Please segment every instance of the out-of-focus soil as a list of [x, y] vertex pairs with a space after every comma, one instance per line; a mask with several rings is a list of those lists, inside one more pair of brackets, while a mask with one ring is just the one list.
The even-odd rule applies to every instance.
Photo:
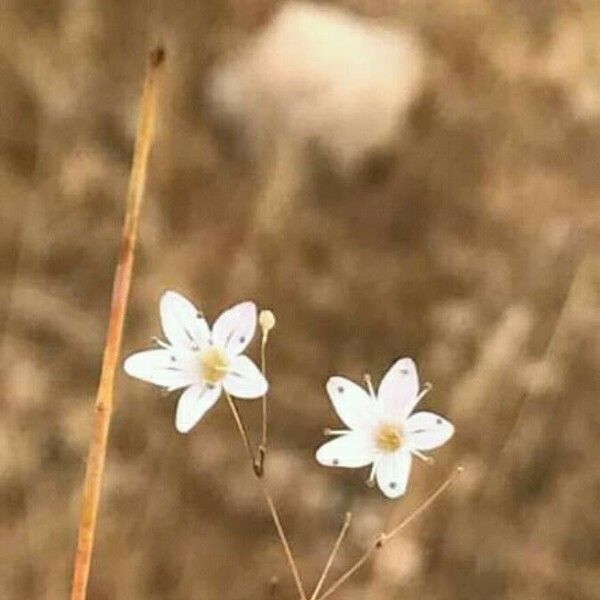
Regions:
[[[240, 299], [251, 298], [275, 311], [278, 323], [269, 344], [271, 440], [266, 472], [308, 585], [315, 583], [345, 511], [353, 510], [355, 520], [333, 571], [338, 574], [384, 528], [412, 510], [458, 463], [466, 468], [461, 481], [349, 583], [339, 598], [593, 600], [600, 590], [600, 410], [600, 260], [598, 212], [600, 189], [600, 15], [596, 0], [336, 1], [356, 13], [409, 29], [421, 41], [427, 60], [427, 78], [392, 146], [342, 173], [318, 151], [298, 161], [292, 209], [267, 236], [257, 225], [256, 208], [270, 181], [266, 157], [224, 135], [205, 96], [212, 67], [236, 51], [269, 20], [279, 4], [268, 0], [237, 1], [9, 0], [0, 7], [0, 247], [2, 350], [0, 389], [0, 590], [3, 598], [57, 600], [68, 595], [84, 465], [123, 209], [145, 53], [159, 39], [169, 52], [157, 139], [152, 158], [123, 352], [144, 348], [159, 331], [157, 303], [163, 289], [174, 288], [196, 300], [210, 317]], [[177, 434], [173, 425], [175, 398], [140, 382], [120, 377], [89, 596], [90, 600], [160, 600], [294, 598], [294, 588], [225, 404], [219, 404], [187, 437]], [[359, 381], [366, 370], [377, 380], [395, 357], [414, 356], [424, 380], [435, 384], [423, 405], [448, 416], [458, 428], [454, 439], [436, 454], [436, 465], [415, 464], [406, 498], [392, 503], [362, 484], [367, 473], [323, 469], [312, 458], [325, 426], [337, 425], [323, 387], [328, 376], [342, 373]], [[259, 404], [241, 406], [254, 437], [259, 433]]]

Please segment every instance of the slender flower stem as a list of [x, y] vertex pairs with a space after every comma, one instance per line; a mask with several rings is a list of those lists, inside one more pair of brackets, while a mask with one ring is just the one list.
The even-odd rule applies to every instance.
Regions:
[[309, 600], [316, 600], [322, 588], [333, 563], [348, 529], [351, 521], [352, 513], [347, 512], [343, 523], [337, 538], [318, 582]]
[[244, 424], [238, 409], [237, 405], [229, 393], [225, 392], [225, 395], [239, 432], [249, 457], [253, 465], [255, 464], [255, 456], [245, 424]]
[[[264, 469], [264, 465], [267, 449], [268, 423], [267, 408], [267, 392], [262, 397], [262, 425], [261, 442], [258, 448], [258, 455], [255, 467], [260, 477], [263, 475]], [[266, 346], [268, 338], [268, 331], [263, 331], [261, 346], [261, 369], [262, 373], [266, 378]]]
[[263, 480], [258, 479], [261, 491], [265, 499], [275, 526], [291, 570], [298, 593], [301, 600], [306, 600], [306, 595], [302, 581], [288, 541], [286, 536], [277, 510], [273, 500], [265, 485]]
[[254, 473], [260, 490], [266, 502], [278, 535], [298, 592], [300, 600], [307, 600], [306, 594], [304, 588], [292, 551], [284, 531], [277, 509], [262, 477], [256, 470], [256, 461], [246, 429], [235, 403], [229, 394], [225, 393], [226, 397], [237, 427], [247, 452], [250, 458]]
[[81, 511], [79, 521], [77, 547], [75, 556], [71, 600], [85, 600], [86, 596], [96, 528], [99, 502], [103, 478], [109, 430], [113, 406], [114, 382], [120, 353], [124, 320], [128, 301], [141, 206], [145, 184], [148, 160], [154, 136], [161, 68], [165, 57], [164, 48], [158, 47], [151, 53], [144, 84], [136, 140], [127, 196], [127, 202], [118, 263], [115, 271], [110, 312], [99, 385], [94, 408], [94, 418], [87, 460]]
[[457, 467], [437, 489], [418, 507], [396, 526], [388, 532], [382, 532], [374, 542], [353, 565], [338, 578], [318, 599], [323, 600], [329, 597], [368, 561], [375, 552], [380, 549], [390, 540], [427, 509], [448, 489], [462, 471], [463, 467]]

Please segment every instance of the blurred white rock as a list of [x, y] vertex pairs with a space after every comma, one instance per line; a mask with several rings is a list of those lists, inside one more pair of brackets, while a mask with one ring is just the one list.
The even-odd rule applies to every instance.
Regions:
[[344, 170], [352, 167], [371, 151], [387, 146], [401, 131], [401, 125], [409, 107], [422, 88], [424, 71], [423, 51], [414, 36], [340, 9], [301, 2], [290, 2], [283, 5], [270, 24], [252, 38], [236, 57], [215, 68], [210, 86], [210, 101], [219, 117], [232, 123], [258, 151], [282, 140], [301, 149], [308, 142], [316, 142], [331, 158], [333, 164]]

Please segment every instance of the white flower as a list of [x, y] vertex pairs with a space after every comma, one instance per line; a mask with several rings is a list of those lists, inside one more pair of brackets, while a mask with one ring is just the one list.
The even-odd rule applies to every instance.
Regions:
[[186, 434], [217, 401], [223, 389], [228, 393], [239, 398], [258, 398], [267, 392], [268, 384], [262, 373], [248, 357], [242, 354], [252, 339], [256, 329], [257, 311], [255, 304], [251, 302], [240, 303], [222, 313], [216, 320], [211, 331], [204, 317], [188, 299], [173, 291], [167, 291], [160, 299], [160, 313], [162, 328], [168, 343], [158, 341], [160, 348], [138, 352], [125, 360], [124, 369], [129, 375], [165, 388], [169, 391], [186, 388], [178, 400], [175, 423], [178, 431]]
[[412, 359], [404, 358], [396, 362], [383, 377], [376, 396], [369, 381], [369, 391], [342, 376], [331, 377], [327, 383], [327, 391], [338, 415], [350, 430], [328, 432], [339, 437], [322, 445], [316, 453], [316, 459], [321, 465], [357, 468], [373, 464], [369, 482], [376, 482], [387, 498], [398, 498], [406, 492], [413, 454], [429, 461], [421, 452], [434, 449], [442, 445], [452, 437], [455, 429], [450, 422], [434, 413], [426, 412], [411, 413], [419, 401], [429, 390], [429, 385], [420, 390], [416, 367]]

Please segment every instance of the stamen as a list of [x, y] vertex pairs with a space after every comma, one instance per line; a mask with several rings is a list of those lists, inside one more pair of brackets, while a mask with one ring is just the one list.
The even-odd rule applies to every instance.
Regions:
[[417, 397], [417, 401], [419, 401], [428, 393], [432, 390], [433, 386], [430, 382], [425, 382], [422, 388]]
[[218, 348], [212, 346], [205, 349], [200, 356], [200, 365], [202, 377], [207, 383], [216, 384], [222, 380], [229, 371], [229, 367], [230, 365], [228, 356]]
[[168, 344], [156, 337], [152, 337], [151, 340], [152, 342], [160, 347], [167, 349], [170, 348], [169, 344]]
[[369, 393], [374, 400], [376, 400], [376, 397], [372, 383], [371, 375], [367, 373], [364, 374], [364, 379], [366, 383]]
[[412, 449], [411, 452], [413, 454], [428, 464], [434, 464], [435, 460], [433, 458], [426, 455], [417, 450]]
[[377, 461], [374, 461], [372, 465], [371, 470], [369, 476], [365, 482], [366, 486], [371, 488], [375, 486], [376, 469], [377, 465]]
[[343, 435], [349, 433], [349, 430], [335, 430], [328, 428], [323, 429], [323, 434], [327, 436], [336, 436]]
[[383, 425], [378, 431], [375, 439], [375, 443], [378, 449], [386, 453], [396, 452], [404, 443], [405, 439], [403, 430], [399, 427], [395, 425]]

